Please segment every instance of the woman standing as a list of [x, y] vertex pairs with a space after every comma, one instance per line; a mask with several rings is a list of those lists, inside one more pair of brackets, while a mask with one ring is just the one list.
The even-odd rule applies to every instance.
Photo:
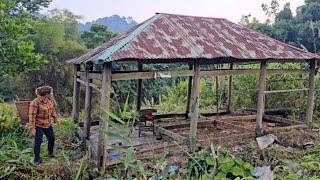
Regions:
[[54, 157], [53, 151], [54, 147], [55, 137], [54, 132], [52, 126], [52, 122], [59, 124], [61, 123], [57, 115], [55, 110], [53, 101], [51, 100], [52, 94], [52, 88], [48, 86], [44, 86], [36, 89], [37, 98], [32, 101], [29, 108], [29, 122], [28, 126], [30, 131], [31, 136], [35, 137], [34, 142], [34, 164], [39, 165], [42, 161], [40, 155], [40, 148], [42, 143], [43, 135], [44, 133], [48, 140], [48, 153], [50, 157]]

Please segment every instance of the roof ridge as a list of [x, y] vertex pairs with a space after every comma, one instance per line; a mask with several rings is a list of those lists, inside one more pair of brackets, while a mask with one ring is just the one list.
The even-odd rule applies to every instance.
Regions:
[[158, 15], [158, 14], [149, 19], [144, 22], [138, 27], [133, 31], [126, 37], [122, 39], [117, 43], [110, 47], [99, 53], [100, 54], [95, 60], [97, 64], [99, 60], [104, 60], [108, 61], [107, 58], [109, 58], [113, 53], [122, 48], [135, 38], [138, 35], [147, 28], [151, 24], [160, 17], [161, 17], [161, 14]]
[[155, 14], [169, 15], [178, 16], [188, 17], [203, 18], [213, 19], [220, 20], [228, 20], [225, 18], [219, 18], [215, 17], [203, 16], [187, 15], [181, 14], [170, 13], [166, 13], [156, 12]]

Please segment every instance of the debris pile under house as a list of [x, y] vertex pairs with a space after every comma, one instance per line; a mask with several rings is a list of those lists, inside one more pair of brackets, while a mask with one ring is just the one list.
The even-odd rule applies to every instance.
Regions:
[[[273, 39], [240, 25], [231, 22], [225, 19], [166, 14], [159, 13], [128, 31], [118, 36], [78, 58], [69, 61], [74, 67], [73, 118], [74, 122], [79, 124], [79, 132], [92, 155], [93, 160], [97, 166], [105, 167], [116, 162], [112, 160], [120, 155], [107, 149], [107, 144], [120, 143], [124, 147], [129, 145], [106, 138], [104, 131], [113, 131], [103, 119], [109, 117], [105, 110], [110, 110], [110, 95], [112, 91], [112, 82], [116, 81], [137, 80], [137, 111], [141, 110], [142, 81], [146, 79], [184, 77], [189, 78], [186, 109], [184, 114], [178, 114], [154, 115], [154, 121], [155, 134], [151, 131], [143, 131], [140, 137], [136, 126], [130, 136], [138, 157], [142, 159], [150, 155], [160, 154], [165, 151], [175, 154], [168, 160], [174, 162], [183, 161], [186, 157], [186, 152], [193, 152], [200, 148], [205, 148], [211, 144], [225, 146], [231, 143], [234, 151], [241, 150], [241, 147], [234, 149], [236, 144], [249, 138], [253, 139], [266, 134], [276, 134], [294, 129], [308, 129], [312, 122], [315, 89], [316, 63], [319, 59], [317, 55]], [[225, 112], [219, 112], [219, 108], [215, 113], [207, 114], [199, 114], [200, 77], [219, 77], [228, 76], [227, 108]], [[265, 110], [265, 95], [273, 93], [308, 91], [306, 117], [300, 121], [293, 121], [276, 110]], [[232, 78], [239, 75], [259, 75], [257, 109], [251, 110], [232, 108]], [[277, 74], [309, 74], [309, 87], [305, 89], [273, 90], [266, 91], [267, 76]], [[147, 71], [143, 69], [143, 64], [186, 64], [190, 67], [184, 70], [164, 71]], [[93, 90], [100, 92], [101, 120], [93, 121], [91, 117], [91, 105]], [[268, 69], [267, 65], [272, 62], [283, 63], [304, 63], [309, 65], [309, 70], [295, 69]], [[79, 123], [79, 101], [80, 85], [85, 85], [85, 116], [83, 123]], [[236, 69], [237, 66], [245, 63], [260, 64], [260, 69]], [[113, 68], [117, 63], [124, 66], [137, 67], [132, 71], [117, 71]], [[206, 70], [203, 66], [221, 64], [227, 65], [227, 69]]]

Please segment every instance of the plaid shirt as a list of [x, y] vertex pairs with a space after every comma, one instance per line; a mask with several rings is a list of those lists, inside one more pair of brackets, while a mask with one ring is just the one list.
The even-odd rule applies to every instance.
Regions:
[[58, 117], [55, 111], [54, 105], [52, 101], [45, 97], [38, 96], [37, 98], [33, 100], [30, 104], [29, 111], [29, 125], [28, 123], [29, 129], [33, 129], [36, 127], [48, 128], [51, 126], [52, 118], [54, 122], [56, 122]]

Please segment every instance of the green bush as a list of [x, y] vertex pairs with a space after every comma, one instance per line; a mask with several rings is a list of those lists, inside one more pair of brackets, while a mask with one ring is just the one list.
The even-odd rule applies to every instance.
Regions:
[[19, 124], [19, 120], [17, 116], [13, 105], [9, 105], [1, 101], [0, 102], [0, 135], [3, 133], [5, 133], [18, 126]]

